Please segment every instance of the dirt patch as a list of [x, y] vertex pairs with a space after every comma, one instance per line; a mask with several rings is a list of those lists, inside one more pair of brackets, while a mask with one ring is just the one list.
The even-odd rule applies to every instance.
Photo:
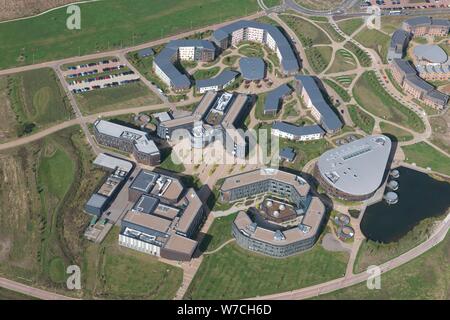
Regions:
[[4, 0], [0, 2], [0, 21], [2, 21], [19, 18], [35, 15], [52, 8], [80, 1], [74, 0]]
[[440, 148], [444, 150], [450, 154], [450, 112], [447, 108], [447, 111], [443, 115], [435, 117], [430, 117], [430, 123], [433, 129], [433, 133], [431, 138], [431, 142]]

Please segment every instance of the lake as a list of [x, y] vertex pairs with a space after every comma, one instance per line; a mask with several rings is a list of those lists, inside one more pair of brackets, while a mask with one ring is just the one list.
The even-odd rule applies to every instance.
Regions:
[[367, 208], [360, 225], [362, 233], [370, 240], [386, 243], [395, 242], [397, 241], [411, 230], [422, 220], [431, 217], [443, 215], [450, 206], [450, 183], [437, 180], [424, 173], [419, 172], [405, 167], [399, 167], [400, 177], [394, 180], [399, 181], [399, 188], [396, 192], [399, 197], [398, 203], [393, 205], [389, 205], [383, 200]]

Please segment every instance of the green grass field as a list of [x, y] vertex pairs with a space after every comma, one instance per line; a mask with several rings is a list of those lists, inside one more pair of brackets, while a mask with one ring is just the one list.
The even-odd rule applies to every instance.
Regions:
[[337, 278], [342, 277], [345, 272], [348, 255], [343, 253], [333, 253], [326, 251], [318, 244], [312, 249], [294, 256], [283, 259], [272, 258], [250, 252], [241, 248], [236, 243], [231, 243], [214, 254], [206, 255], [189, 288], [184, 298], [189, 299], [239, 299], [264, 295], [296, 289], [328, 281]]
[[343, 87], [348, 88], [351, 84], [356, 76], [357, 75], [344, 75], [340, 76], [337, 76], [333, 78], [336, 82], [343, 86]]
[[350, 299], [367, 300], [371, 299], [394, 300], [450, 300], [450, 293], [448, 286], [450, 279], [450, 274], [448, 268], [450, 261], [450, 237], [448, 234], [444, 241], [424, 254], [406, 264], [399, 267], [386, 273], [381, 276], [381, 290], [369, 290], [365, 282], [343, 289], [320, 296], [319, 299], [336, 299], [343, 300]]
[[216, 249], [221, 245], [227, 241], [233, 238], [231, 231], [231, 227], [232, 223], [237, 215], [237, 213], [223, 217], [219, 217], [215, 218], [213, 224], [212, 224], [200, 245], [200, 248], [202, 252], [208, 251], [212, 251]]
[[371, 48], [375, 50], [382, 59], [384, 63], [387, 63], [387, 52], [390, 41], [390, 37], [387, 35], [377, 30], [365, 28], [355, 36], [355, 40], [357, 41], [367, 48]]
[[0, 29], [1, 57], [0, 68], [29, 64], [81, 55], [135, 45], [191, 29], [209, 25], [256, 12], [259, 8], [256, 0], [230, 0], [226, 1], [216, 0], [182, 0], [177, 2], [161, 0], [152, 0], [151, 6], [147, 0], [134, 0], [132, 7], [127, 0], [112, 0], [83, 4], [79, 4], [82, 13], [80, 30], [70, 30], [65, 27], [68, 16], [65, 7], [34, 18], [1, 24]]
[[364, 22], [363, 19], [359, 18], [354, 18], [356, 19], [349, 19], [341, 21], [337, 23], [339, 28], [346, 34], [349, 35], [351, 35], [358, 29], [362, 26]]
[[339, 96], [344, 102], [349, 102], [351, 99], [351, 97], [347, 91], [335, 82], [329, 79], [323, 79], [324, 83], [331, 87]]
[[383, 134], [388, 134], [396, 137], [398, 141], [409, 141], [413, 139], [413, 135], [406, 131], [398, 127], [385, 122], [380, 122], [380, 127]]
[[312, 45], [325, 44], [332, 44], [327, 34], [308, 21], [297, 16], [285, 15], [281, 15], [280, 17], [294, 32], [300, 40], [304, 47], [311, 47]]
[[220, 67], [211, 67], [213, 68], [206, 69], [202, 69], [195, 71], [196, 72], [192, 75], [195, 80], [207, 79], [211, 78], [215, 76], [219, 73], [220, 69]]
[[[55, 123], [72, 118], [72, 112], [70, 104], [53, 70], [49, 68], [43, 68], [10, 75], [6, 77], [6, 84], [4, 83], [3, 90], [6, 90], [5, 98], [9, 107], [14, 114], [16, 119], [7, 127], [11, 128], [16, 127], [16, 136], [20, 136], [34, 132]], [[8, 115], [8, 111], [4, 106], [5, 114]]]
[[332, 47], [328, 46], [322, 46], [318, 47], [313, 47], [305, 49], [306, 57], [308, 60], [314, 72], [319, 73], [325, 70], [330, 63], [332, 55]]
[[336, 73], [348, 71], [355, 69], [357, 66], [355, 59], [352, 54], [348, 51], [343, 49], [339, 49], [336, 53], [335, 58], [332, 65], [331, 66], [327, 71], [327, 73]]
[[116, 110], [126, 108], [138, 107], [157, 104], [162, 102], [159, 97], [142, 83], [138, 82], [125, 85], [113, 88], [107, 88], [95, 90], [88, 92], [74, 95], [83, 114], [93, 114], [105, 111]]
[[330, 23], [326, 22], [323, 23], [318, 23], [319, 26], [326, 31], [326, 32], [330, 37], [330, 38], [336, 42], [342, 42], [346, 39], [338, 33], [332, 26]]
[[430, 168], [434, 171], [440, 172], [447, 175], [450, 175], [450, 159], [444, 154], [434, 148], [428, 144], [424, 142], [420, 142], [415, 144], [407, 146], [403, 146], [402, 148], [405, 154], [406, 162], [411, 163], [415, 163], [419, 166], [423, 168]]
[[0, 287], [0, 300], [39, 300], [35, 298], [30, 296], [29, 296], [13, 291]]
[[380, 117], [402, 125], [418, 132], [422, 132], [425, 130], [425, 126], [419, 116], [400, 103], [388, 94], [380, 84], [377, 79], [373, 71], [366, 71], [358, 80], [353, 90], [353, 96], [361, 107], [373, 114]]
[[374, 118], [362, 110], [357, 106], [353, 105], [349, 105], [348, 107], [348, 111], [352, 120], [354, 124], [364, 131], [365, 133], [370, 134], [372, 133], [374, 126], [375, 122]]
[[359, 62], [362, 67], [369, 67], [373, 64], [372, 63], [370, 56], [356, 45], [350, 42], [346, 42], [348, 43], [345, 43], [344, 48], [352, 52], [357, 58]]

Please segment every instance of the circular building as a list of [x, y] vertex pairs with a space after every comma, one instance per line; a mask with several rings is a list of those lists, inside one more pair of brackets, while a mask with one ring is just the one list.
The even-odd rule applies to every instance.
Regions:
[[391, 141], [387, 136], [381, 135], [372, 135], [349, 143], [328, 151], [322, 154], [317, 162], [314, 174], [320, 184], [326, 191], [328, 195], [350, 201], [361, 201], [370, 198], [380, 186], [383, 181], [391, 150]]
[[340, 240], [344, 241], [348, 239], [351, 239], [354, 235], [354, 229], [350, 226], [344, 225], [340, 227], [339, 226], [337, 233], [338, 236]]
[[446, 53], [442, 48], [437, 45], [417, 45], [413, 50], [414, 55], [418, 61], [419, 63], [440, 64], [447, 62], [448, 58], [447, 54]]
[[385, 201], [389, 204], [396, 204], [398, 201], [398, 195], [394, 192], [387, 192], [384, 196]]
[[399, 187], [399, 183], [395, 180], [391, 180], [387, 185], [387, 187], [391, 190], [396, 191]]
[[263, 60], [264, 59], [252, 57], [243, 57], [245, 58], [241, 58], [239, 63], [242, 76], [244, 80], [248, 80], [253, 81], [261, 80], [265, 78], [265, 64]]

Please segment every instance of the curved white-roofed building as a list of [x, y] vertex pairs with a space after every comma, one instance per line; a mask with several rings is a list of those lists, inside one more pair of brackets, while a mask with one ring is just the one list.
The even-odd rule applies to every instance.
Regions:
[[442, 64], [446, 62], [447, 62], [448, 58], [447, 54], [440, 46], [436, 45], [419, 45], [415, 47], [413, 51], [415, 56], [419, 62], [419, 63]]
[[316, 165], [315, 174], [321, 185], [325, 189], [329, 195], [343, 199], [353, 201], [360, 201], [371, 197], [382, 183], [392, 146], [391, 141], [387, 136], [381, 135], [373, 135], [355, 141], [334, 149], [328, 151], [321, 155]]

